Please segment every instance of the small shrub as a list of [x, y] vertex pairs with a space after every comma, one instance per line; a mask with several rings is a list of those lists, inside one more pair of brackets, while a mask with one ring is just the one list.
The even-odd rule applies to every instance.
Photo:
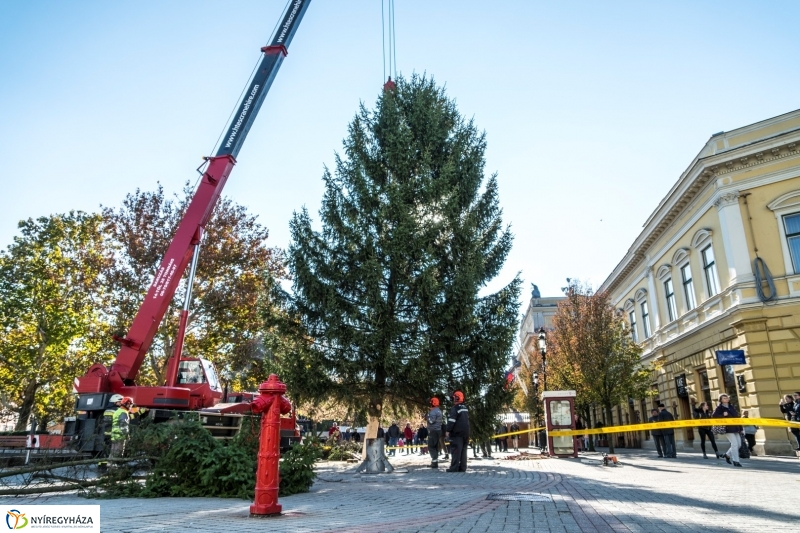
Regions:
[[286, 496], [299, 493], [308, 492], [313, 484], [316, 474], [313, 469], [314, 464], [322, 455], [321, 448], [317, 442], [310, 440], [304, 443], [293, 445], [288, 451], [284, 453], [280, 462], [280, 485], [279, 496]]
[[326, 458], [331, 461], [345, 461], [359, 458], [355, 455], [361, 453], [363, 446], [359, 443], [355, 443], [347, 441], [339, 443], [331, 448]]

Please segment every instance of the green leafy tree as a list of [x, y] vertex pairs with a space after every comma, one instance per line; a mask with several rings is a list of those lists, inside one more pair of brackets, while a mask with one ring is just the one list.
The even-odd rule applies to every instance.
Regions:
[[31, 413], [35, 413], [40, 422], [51, 420], [70, 411], [73, 406], [72, 388], [73, 378], [87, 369], [100, 342], [94, 330], [101, 319], [97, 311], [102, 294], [99, 289], [101, 274], [108, 266], [110, 260], [104, 244], [101, 216], [79, 212], [25, 220], [19, 223], [20, 233], [6, 251], [0, 252], [0, 381], [6, 408], [18, 414], [17, 430], [25, 429]]
[[[609, 422], [613, 419], [612, 408], [616, 405], [628, 403], [628, 399], [647, 396], [651, 380], [651, 369], [642, 365], [641, 360], [642, 348], [631, 340], [628, 324], [611, 304], [608, 292], [594, 293], [590, 288], [577, 282], [571, 282], [566, 291], [566, 299], [560, 302], [553, 320], [553, 332], [549, 335], [548, 368], [548, 379], [553, 378], [553, 385], [577, 391], [576, 406], [583, 419], [588, 421], [592, 405], [598, 405], [604, 409]], [[609, 451], [614, 452], [613, 439], [609, 439]]]
[[293, 287], [290, 322], [294, 336], [308, 338], [308, 343], [283, 363], [282, 374], [293, 392], [309, 399], [331, 398], [357, 410], [367, 407], [372, 435], [386, 403], [399, 412], [425, 410], [431, 394], [463, 389], [473, 410], [471, 420], [479, 433], [489, 433], [497, 411], [511, 400], [503, 379], [517, 323], [519, 278], [495, 293], [481, 294], [486, 284], [498, 274], [510, 249], [513, 235], [502, 223], [496, 176], [484, 177], [486, 140], [473, 123], [461, 117], [453, 101], [429, 78], [398, 79], [396, 89], [382, 92], [373, 111], [362, 106], [351, 123], [344, 144], [344, 157], [336, 156], [336, 170], [324, 172], [325, 191], [320, 212], [322, 230], [316, 231], [307, 210], [295, 214], [291, 222], [292, 242], [288, 254]]
[[[274, 334], [265, 328], [265, 317], [278, 311], [270, 297], [272, 285], [286, 275], [281, 251], [267, 246], [268, 231], [243, 207], [223, 196], [218, 202], [207, 226], [193, 289], [193, 296], [183, 354], [189, 356], [202, 356], [214, 361], [226, 381], [235, 387], [252, 389], [269, 374], [274, 366], [266, 337]], [[139, 307], [193, 193], [187, 184], [181, 197], [172, 199], [166, 197], [161, 186], [154, 192], [137, 191], [126, 196], [120, 208], [105, 208], [102, 215], [117, 259], [107, 275], [109, 297], [106, 309], [111, 329], [120, 334], [126, 331]], [[174, 353], [180, 311], [184, 298], [185, 284], [181, 284], [167, 311], [142, 368], [139, 382], [152, 384], [164, 382], [167, 359]], [[107, 356], [113, 359], [118, 347], [107, 334]]]

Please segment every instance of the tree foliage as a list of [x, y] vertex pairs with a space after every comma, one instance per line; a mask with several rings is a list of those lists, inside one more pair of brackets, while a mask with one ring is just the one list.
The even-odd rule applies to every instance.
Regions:
[[[202, 356], [215, 362], [223, 377], [234, 386], [252, 389], [271, 372], [272, 363], [265, 339], [264, 316], [278, 311], [270, 297], [272, 286], [285, 275], [282, 251], [267, 246], [268, 231], [244, 207], [223, 196], [219, 201], [207, 226], [192, 292], [193, 296], [184, 348], [184, 355]], [[115, 254], [115, 265], [107, 275], [110, 298], [107, 313], [114, 332], [124, 333], [131, 324], [193, 192], [187, 185], [181, 198], [167, 199], [161, 186], [154, 192], [138, 191], [126, 196], [120, 208], [104, 208], [103, 215]], [[185, 280], [176, 292], [142, 368], [139, 382], [153, 384], [163, 382], [166, 363], [173, 351], [185, 289]], [[116, 355], [117, 345], [108, 343], [109, 357]]]
[[4, 407], [18, 414], [17, 430], [25, 429], [32, 411], [40, 421], [51, 420], [70, 411], [73, 406], [72, 381], [88, 367], [100, 342], [95, 329], [100, 320], [98, 309], [102, 293], [99, 289], [101, 276], [111, 262], [105, 248], [100, 216], [79, 212], [63, 214], [20, 221], [20, 233], [6, 251], [0, 253], [0, 388], [3, 392]]
[[[572, 281], [566, 290], [566, 299], [560, 302], [553, 320], [553, 331], [548, 337], [548, 381], [555, 387], [575, 390], [577, 408], [583, 419], [588, 421], [592, 406], [597, 405], [605, 410], [609, 424], [612, 419], [612, 407], [621, 404], [627, 405], [629, 398], [644, 397], [648, 392], [651, 379], [651, 369], [642, 365], [641, 360], [642, 349], [631, 338], [627, 323], [611, 304], [608, 292], [593, 293], [591, 288]], [[609, 439], [610, 448], [613, 452], [613, 441]]]
[[471, 417], [479, 432], [490, 431], [497, 410], [511, 398], [504, 388], [504, 371], [516, 328], [519, 284], [517, 278], [496, 293], [480, 294], [487, 282], [498, 274], [511, 247], [512, 235], [502, 224], [496, 176], [484, 177], [486, 140], [472, 122], [461, 117], [454, 103], [430, 78], [398, 79], [396, 89], [382, 92], [373, 111], [362, 106], [350, 124], [342, 156], [337, 156], [335, 170], [324, 172], [325, 192], [320, 210], [321, 230], [316, 232], [307, 210], [295, 214], [291, 222], [292, 242], [288, 255], [293, 284], [291, 326], [309, 342], [287, 361], [281, 373], [291, 389], [310, 399], [332, 398], [356, 409], [367, 405], [371, 419], [380, 418], [384, 402], [401, 411], [424, 409], [431, 394], [463, 389], [474, 413]]

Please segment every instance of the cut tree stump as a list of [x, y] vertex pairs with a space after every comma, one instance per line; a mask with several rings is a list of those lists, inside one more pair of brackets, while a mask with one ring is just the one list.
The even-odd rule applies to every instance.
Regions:
[[365, 472], [368, 474], [391, 473], [394, 469], [386, 457], [384, 451], [384, 439], [373, 438], [375, 439], [367, 439], [366, 444], [366, 454], [364, 459], [355, 472]]

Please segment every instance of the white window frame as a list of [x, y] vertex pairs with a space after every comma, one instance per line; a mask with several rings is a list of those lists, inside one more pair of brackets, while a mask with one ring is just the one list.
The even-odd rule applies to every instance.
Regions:
[[[639, 305], [642, 316], [642, 330], [643, 334], [642, 341], [650, 338], [652, 334], [652, 330], [650, 322], [650, 317], [649, 308], [647, 305], [647, 289], [643, 288], [639, 288], [634, 295], [634, 299]], [[638, 336], [638, 330], [637, 332], [637, 338]]]
[[[660, 281], [664, 290], [665, 302], [668, 320], [667, 323], [670, 323], [674, 321], [680, 316], [679, 314], [677, 300], [675, 294], [672, 270], [672, 265], [668, 264], [660, 265], [656, 275]], [[672, 285], [672, 299], [670, 300], [666, 284], [669, 283]]]
[[[714, 253], [713, 245], [710, 244], [701, 250], [700, 254], [703, 265], [704, 276], [707, 292], [709, 298], [715, 296], [721, 292], [719, 277], [717, 267], [716, 257]], [[707, 264], [707, 252], [710, 251], [711, 257], [711, 262]]]
[[[710, 228], [703, 228], [696, 232], [692, 240], [692, 246], [697, 249], [700, 261], [700, 266], [703, 272], [702, 281], [703, 296], [702, 301], [707, 300], [719, 294], [722, 290], [719, 276], [717, 268], [716, 253], [713, 247], [713, 242], [712, 238], [713, 232]], [[714, 262], [712, 266], [714, 270], [717, 291], [712, 294], [711, 290], [710, 281], [708, 276], [703, 252], [710, 247], [714, 256]]]
[[665, 300], [667, 311], [667, 313], [670, 323], [678, 318], [677, 303], [675, 295], [674, 283], [672, 277], [670, 277], [663, 281], [665, 296]]
[[650, 317], [648, 305], [647, 300], [643, 300], [640, 304], [640, 308], [642, 313], [642, 321], [644, 337], [645, 339], [650, 338], [652, 334], [649, 322], [649, 317]]
[[[690, 250], [687, 248], [679, 248], [673, 256], [672, 265], [676, 268], [682, 289], [680, 293], [683, 306], [678, 313], [680, 316], [693, 310], [697, 307], [697, 295], [696, 288], [694, 284], [694, 277], [691, 262]], [[688, 294], [683, 274], [683, 270], [687, 264], [692, 275], [691, 281], [692, 285], [692, 289], [691, 294]]]
[[785, 275], [796, 275], [800, 273], [800, 268], [795, 269], [792, 259], [791, 252], [788, 243], [783, 217], [786, 216], [800, 213], [800, 190], [795, 190], [780, 196], [767, 205], [776, 217], [781, 246], [783, 254], [785, 271]]

